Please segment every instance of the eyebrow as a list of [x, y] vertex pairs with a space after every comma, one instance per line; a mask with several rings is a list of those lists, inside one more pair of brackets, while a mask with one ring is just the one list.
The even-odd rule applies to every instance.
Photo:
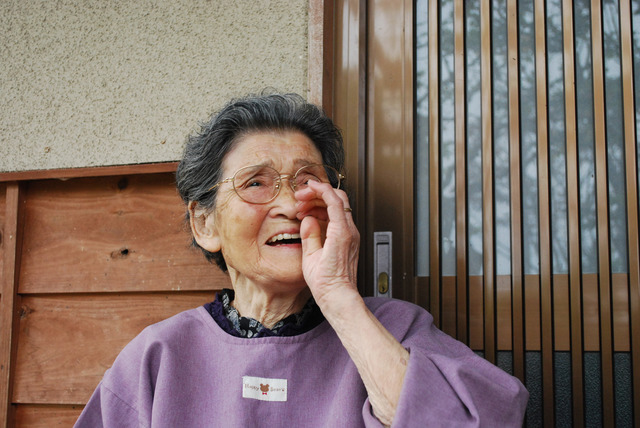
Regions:
[[[293, 160], [293, 165], [296, 170], [304, 166], [318, 164], [317, 162], [311, 161], [309, 159], [299, 158], [298, 158]], [[255, 165], [266, 166], [271, 167], [275, 169], [274, 164], [274, 162], [270, 160], [265, 161]], [[248, 166], [252, 166], [250, 165], [245, 165]], [[322, 162], [319, 163], [322, 164]]]

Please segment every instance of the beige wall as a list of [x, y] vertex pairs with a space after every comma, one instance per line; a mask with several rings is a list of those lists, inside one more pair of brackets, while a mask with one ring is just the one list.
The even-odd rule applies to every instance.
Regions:
[[308, 0], [54, 0], [7, 0], [0, 4], [0, 171], [15, 171], [155, 162], [179, 159], [185, 137], [193, 128], [229, 98], [270, 87], [307, 94]]

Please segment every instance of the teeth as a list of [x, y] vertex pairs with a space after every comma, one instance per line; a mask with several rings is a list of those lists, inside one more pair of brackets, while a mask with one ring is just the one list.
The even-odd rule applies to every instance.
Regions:
[[284, 234], [280, 234], [276, 235], [269, 240], [269, 243], [274, 243], [281, 240], [298, 239], [300, 239], [300, 234], [298, 233], [291, 234], [287, 233], [282, 233]]

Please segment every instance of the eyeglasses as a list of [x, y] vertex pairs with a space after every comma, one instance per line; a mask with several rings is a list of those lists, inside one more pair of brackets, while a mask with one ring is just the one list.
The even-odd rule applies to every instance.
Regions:
[[231, 177], [224, 179], [208, 189], [212, 190], [224, 183], [231, 182], [236, 193], [243, 201], [254, 204], [265, 204], [275, 199], [278, 195], [282, 187], [282, 179], [287, 178], [293, 191], [307, 188], [309, 180], [324, 183], [329, 183], [336, 189], [340, 189], [340, 183], [345, 177], [331, 166], [319, 164], [310, 164], [298, 169], [294, 175], [283, 174], [271, 167], [264, 165], [254, 165], [241, 168]]

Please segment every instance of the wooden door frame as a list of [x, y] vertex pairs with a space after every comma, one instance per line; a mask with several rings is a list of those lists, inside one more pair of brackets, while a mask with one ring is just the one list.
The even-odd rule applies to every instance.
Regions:
[[[427, 288], [415, 282], [413, 236], [413, 108], [413, 0], [403, 0], [400, 8], [384, 9], [385, 3], [362, 0], [311, 0], [309, 8], [309, 68], [309, 100], [321, 105], [342, 131], [345, 143], [347, 184], [353, 209], [354, 219], [361, 233], [361, 242], [359, 272], [359, 288], [364, 295], [374, 294], [373, 261], [373, 231], [392, 230], [395, 238], [393, 261], [393, 296], [418, 303], [426, 307], [428, 303]], [[386, 18], [393, 14], [393, 22], [383, 28], [393, 35], [366, 31], [371, 26], [379, 27], [379, 18], [384, 14]], [[390, 85], [401, 96], [381, 103], [369, 102], [383, 95]], [[376, 197], [376, 189], [398, 183], [396, 191], [386, 192], [394, 195], [393, 199]], [[402, 154], [392, 166], [382, 152], [389, 150], [401, 146]], [[399, 215], [381, 222], [381, 217], [367, 214], [393, 208]], [[389, 52], [398, 52], [402, 60], [379, 61]], [[372, 68], [378, 69], [383, 62], [384, 68], [379, 79]], [[390, 174], [372, 174], [385, 168]], [[393, 120], [387, 120], [390, 113], [395, 113]], [[321, 20], [325, 25], [317, 25]]]

